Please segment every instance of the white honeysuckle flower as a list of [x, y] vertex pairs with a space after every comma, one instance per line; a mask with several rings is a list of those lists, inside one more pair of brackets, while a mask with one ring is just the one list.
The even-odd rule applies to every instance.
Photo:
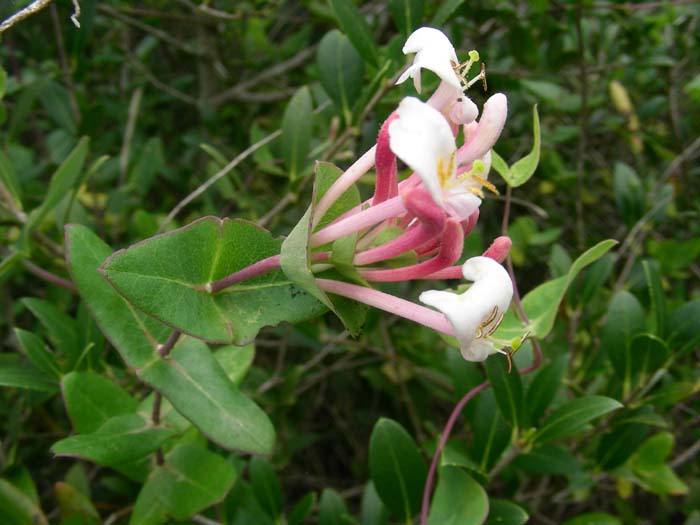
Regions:
[[415, 54], [412, 65], [399, 77], [396, 84], [402, 83], [409, 78], [413, 78], [415, 88], [417, 92], [421, 94], [421, 69], [425, 68], [432, 71], [439, 76], [441, 80], [455, 89], [458, 94], [462, 92], [461, 80], [454, 68], [460, 64], [454, 48], [447, 36], [440, 30], [429, 27], [421, 27], [412, 33], [407, 40], [402, 50], [404, 54]]
[[455, 334], [459, 342], [462, 356], [469, 361], [483, 361], [490, 355], [499, 351], [488, 338], [495, 332], [510, 304], [513, 293], [513, 284], [506, 270], [496, 261], [487, 257], [474, 257], [467, 260], [462, 267], [464, 278], [474, 282], [467, 291], [461, 294], [446, 291], [430, 290], [422, 293], [419, 298], [421, 302], [435, 308], [443, 313], [454, 327]]
[[475, 121], [479, 114], [478, 108], [474, 102], [466, 96], [464, 95], [459, 97], [455, 103], [453, 103], [449, 110], [449, 117], [452, 122], [459, 125], [466, 125]]
[[[482, 193], [480, 187], [484, 185], [490, 189], [495, 190], [483, 177], [490, 166], [490, 155], [484, 154], [481, 159], [475, 159], [470, 162], [469, 171], [458, 175], [457, 170], [455, 140], [450, 126], [445, 118], [439, 111], [414, 97], [405, 97], [397, 109], [398, 118], [392, 121], [389, 127], [390, 143], [391, 151], [417, 173], [435, 202], [452, 215], [460, 219], [465, 219], [477, 210], [481, 203]], [[479, 133], [477, 124], [474, 133]]]

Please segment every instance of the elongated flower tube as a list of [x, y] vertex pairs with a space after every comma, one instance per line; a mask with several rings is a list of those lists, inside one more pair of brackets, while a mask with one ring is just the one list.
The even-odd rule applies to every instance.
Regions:
[[461, 93], [462, 89], [460, 78], [453, 68], [459, 64], [455, 50], [448, 38], [443, 32], [437, 29], [428, 27], [421, 27], [412, 33], [407, 40], [402, 50], [404, 54], [415, 54], [412, 65], [401, 74], [396, 84], [402, 83], [409, 78], [412, 78], [417, 92], [421, 94], [421, 70], [424, 68], [432, 71], [440, 77], [442, 81], [453, 88], [455, 93]]
[[378, 204], [398, 194], [397, 168], [396, 156], [390, 149], [389, 127], [390, 123], [399, 116], [395, 113], [392, 113], [383, 124], [379, 132], [377, 141], [375, 157], [375, 165], [376, 177], [375, 192], [372, 201], [372, 205]]
[[465, 128], [465, 144], [461, 147], [457, 153], [457, 165], [471, 164], [474, 160], [480, 159], [489, 152], [499, 137], [504, 126], [507, 115], [507, 99], [505, 95], [501, 93], [496, 93], [488, 99], [484, 105], [482, 115], [478, 123], [469, 125], [469, 129]]
[[470, 288], [462, 294], [433, 290], [424, 292], [419, 296], [420, 301], [441, 311], [452, 324], [459, 343], [462, 356], [469, 361], [483, 361], [490, 355], [498, 351], [488, 338], [498, 327], [511, 301], [513, 293], [513, 284], [506, 270], [496, 261], [487, 257], [474, 257], [467, 260], [462, 267], [463, 278], [474, 282]]
[[475, 158], [471, 171], [457, 175], [456, 148], [455, 139], [447, 121], [441, 113], [428, 105], [413, 97], [407, 97], [402, 100], [397, 111], [399, 118], [391, 122], [389, 129], [391, 147], [395, 154], [416, 172], [436, 203], [452, 215], [463, 221], [477, 210], [481, 203], [480, 194], [480, 186], [487, 183], [478, 176], [476, 172], [483, 174], [487, 165], [481, 159], [481, 169], [477, 169]]

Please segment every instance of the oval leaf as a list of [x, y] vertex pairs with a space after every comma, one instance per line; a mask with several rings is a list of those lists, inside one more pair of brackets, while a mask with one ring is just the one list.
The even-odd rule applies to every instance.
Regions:
[[575, 399], [565, 404], [551, 414], [534, 435], [534, 444], [541, 444], [575, 434], [584, 429], [588, 422], [609, 412], [622, 408], [623, 405], [614, 399], [602, 396], [588, 396]]

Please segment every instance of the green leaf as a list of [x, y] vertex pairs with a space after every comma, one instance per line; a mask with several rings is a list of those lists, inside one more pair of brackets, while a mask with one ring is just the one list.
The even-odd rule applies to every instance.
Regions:
[[601, 347], [605, 350], [617, 375], [624, 381], [625, 394], [631, 388], [633, 361], [637, 357], [632, 355], [631, 344], [633, 338], [645, 330], [645, 316], [641, 305], [635, 296], [625, 291], [621, 291], [614, 296], [609, 306], [606, 316], [606, 320], [600, 332]]
[[48, 522], [39, 505], [20, 490], [5, 479], [0, 479], [0, 522], [4, 525], [48, 525]]
[[665, 323], [667, 314], [665, 295], [658, 267], [652, 260], [643, 260], [642, 264], [649, 293], [651, 307], [651, 311], [653, 316], [654, 322], [653, 332], [660, 337], [664, 336], [666, 327]]
[[[473, 429], [474, 437], [469, 447], [470, 454], [478, 463], [477, 471], [482, 475], [487, 472], [496, 462], [511, 442], [512, 430], [505, 421], [498, 407], [493, 391], [489, 389], [478, 396], [475, 402], [473, 415], [470, 419], [471, 427]], [[463, 461], [460, 466], [467, 466]]]
[[288, 525], [301, 525], [308, 516], [310, 516], [316, 505], [317, 501], [317, 496], [315, 492], [309, 492], [298, 501], [287, 515], [287, 521]]
[[0, 361], [0, 386], [12, 387], [39, 391], [41, 392], [54, 393], [58, 391], [58, 383], [55, 378], [30, 366], [22, 365], [17, 362], [8, 362]]
[[10, 199], [14, 207], [21, 211], [22, 207], [20, 187], [16, 172], [10, 159], [6, 156], [4, 152], [0, 151], [0, 187], [4, 199]]
[[206, 286], [256, 262], [280, 253], [281, 242], [272, 238], [268, 232], [246, 221], [206, 217], [180, 229], [146, 240], [113, 254], [103, 265], [102, 271], [119, 293], [134, 306], [169, 325], [195, 337], [218, 343], [248, 344], [262, 327], [277, 324], [283, 321], [296, 322], [312, 318], [326, 309], [312, 297], [300, 290], [278, 269], [231, 286], [214, 295], [206, 291]]
[[0, 98], [1, 100], [4, 96], [6, 92], [7, 75], [6, 71], [2, 68], [0, 66]]
[[644, 214], [644, 191], [641, 180], [634, 170], [629, 165], [619, 162], [614, 165], [613, 186], [613, 191], [617, 208], [625, 223], [630, 227]]
[[583, 430], [590, 421], [614, 410], [621, 408], [623, 405], [614, 399], [602, 396], [588, 396], [575, 399], [566, 403], [551, 414], [543, 423], [534, 435], [532, 440], [536, 444], [541, 444], [573, 435]]
[[319, 502], [319, 525], [346, 525], [352, 521], [342, 498], [337, 492], [331, 489], [324, 489]]
[[228, 377], [237, 387], [240, 384], [252, 364], [255, 354], [255, 348], [253, 343], [242, 347], [231, 345], [220, 348], [215, 351], [214, 355], [217, 361]]
[[55, 356], [51, 351], [46, 348], [42, 339], [34, 334], [26, 331], [19, 328], [15, 328], [15, 334], [20, 344], [21, 349], [30, 361], [38, 370], [51, 377], [58, 379], [61, 377], [61, 372]]
[[54, 122], [69, 134], [74, 136], [77, 131], [77, 124], [71, 109], [70, 98], [68, 90], [58, 83], [52, 80], [48, 80], [44, 85], [39, 94], [39, 98], [42, 105]]
[[134, 414], [116, 416], [110, 419], [96, 431], [92, 433], [75, 435], [56, 442], [51, 448], [52, 452], [58, 456], [68, 456], [86, 459], [105, 466], [114, 466], [142, 458], [155, 451], [169, 438], [174, 435], [174, 431], [163, 427], [154, 427], [141, 416]]
[[61, 523], [65, 525], [75, 524], [86, 525], [99, 525], [102, 523], [99, 514], [89, 499], [74, 487], [64, 482], [58, 482], [54, 486], [56, 497], [60, 511], [61, 519]]
[[557, 311], [566, 291], [572, 282], [583, 269], [600, 258], [616, 244], [616, 240], [607, 240], [599, 243], [586, 251], [573, 262], [566, 275], [541, 284], [527, 294], [522, 301], [522, 305], [531, 322], [524, 331], [522, 325], [513, 314], [507, 314], [499, 329], [493, 336], [499, 339], [510, 340], [514, 337], [520, 337], [525, 331], [534, 336], [541, 339], [547, 336], [553, 327]]
[[429, 25], [432, 27], [438, 27], [443, 26], [454, 12], [463, 4], [465, 0], [444, 0], [442, 4], [437, 11], [434, 16]]
[[281, 148], [286, 167], [289, 173], [289, 179], [293, 181], [298, 178], [306, 164], [306, 159], [310, 151], [313, 114], [312, 98], [308, 87], [304, 86], [297, 91], [291, 99], [286, 108], [283, 117], [281, 127], [282, 131], [281, 140]]
[[485, 367], [488, 379], [491, 384], [499, 409], [505, 420], [514, 428], [524, 427], [526, 424], [524, 420], [524, 410], [523, 406], [524, 396], [520, 375], [514, 365], [512, 372], [508, 372], [506, 359], [488, 359], [485, 363]]
[[535, 448], [528, 453], [519, 456], [514, 459], [513, 465], [527, 473], [536, 474], [559, 475], [572, 477], [582, 468], [576, 457], [571, 454], [567, 448], [557, 445], [549, 444], [545, 446]]
[[668, 334], [667, 341], [670, 347], [675, 348], [677, 353], [686, 349], [691, 348], [700, 341], [700, 325], [697, 321], [700, 317], [700, 299], [696, 299], [677, 308], [669, 315], [667, 323], [668, 329]]
[[381, 418], [375, 425], [370, 438], [369, 459], [370, 476], [376, 490], [383, 502], [397, 518], [407, 523], [419, 511], [421, 502], [422, 493], [427, 473], [425, 464], [418, 448], [414, 441], [401, 425], [394, 421], [386, 418]]
[[673, 471], [665, 462], [674, 447], [674, 435], [668, 432], [662, 432], [651, 437], [642, 444], [628, 463], [635, 474], [640, 485], [647, 490], [660, 495], [681, 495], [688, 493], [688, 487]]
[[370, 30], [363, 16], [351, 0], [329, 0], [331, 6], [341, 28], [347, 36], [362, 57], [373, 66], [378, 66], [378, 56]]
[[416, 29], [420, 26], [423, 17], [424, 5], [424, 0], [389, 0], [389, 10], [392, 18], [398, 29], [403, 33], [406, 38]]
[[280, 483], [274, 470], [267, 460], [261, 457], [255, 457], [251, 459], [249, 466], [249, 473], [252, 490], [261, 506], [268, 514], [271, 518], [277, 518], [282, 511], [283, 499], [282, 491]]
[[142, 379], [162, 392], [178, 411], [189, 420], [209, 438], [223, 448], [244, 451], [259, 454], [270, 454], [274, 445], [275, 431], [268, 417], [256, 404], [241, 393], [229, 379], [205, 344], [195, 339], [181, 338], [166, 359], [155, 359], [152, 364], [139, 372]]
[[[632, 357], [631, 370], [633, 375], [648, 375], [663, 367], [671, 353], [671, 351], [665, 341], [652, 334], [647, 334], [643, 333], [634, 337], [630, 343], [630, 353]], [[641, 376], [639, 380], [644, 380]]]
[[381, 499], [377, 493], [373, 483], [370, 480], [366, 485], [362, 495], [360, 515], [360, 521], [361, 525], [388, 525], [389, 519], [387, 510]]
[[58, 352], [62, 353], [67, 359], [67, 368], [72, 369], [77, 363], [81, 355], [81, 351], [75, 320], [71, 318], [49, 302], [33, 298], [25, 298], [21, 300], [23, 305], [28, 308], [47, 330], [49, 339]]
[[137, 311], [122, 298], [109, 284], [99, 272], [98, 268], [111, 253], [112, 249], [87, 228], [82, 226], [72, 225], [66, 227], [66, 247], [68, 267], [73, 281], [76, 285], [91, 314], [104, 334], [128, 365], [136, 371], [150, 363], [157, 355], [153, 346], [153, 341], [165, 341], [171, 329]]
[[[624, 413], [616, 417], [611, 431], [602, 436], [596, 451], [596, 459], [601, 468], [608, 470], [612, 470], [624, 464], [637, 449], [645, 439], [649, 431], [649, 426], [627, 417]], [[638, 413], [642, 410], [646, 411], [651, 410], [651, 407], [646, 406], [634, 411], [625, 411], [631, 414]]]
[[609, 514], [605, 513], [593, 512], [595, 513], [586, 513], [566, 520], [562, 525], [622, 525], [622, 521], [618, 518]]
[[[253, 403], [238, 392], [205, 345], [192, 340], [180, 340], [167, 360], [161, 358], [153, 349], [153, 342], [164, 342], [171, 330], [159, 323], [139, 314], [102, 278], [96, 268], [112, 250], [85, 227], [72, 226], [67, 229], [69, 264], [74, 281], [101, 329], [130, 366], [134, 368], [140, 379], [161, 391], [177, 410], [211, 439], [224, 448], [248, 450], [262, 454], [270, 452], [274, 438], [274, 430], [263, 412]], [[250, 244], [259, 248], [259, 244]]]
[[162, 140], [158, 137], [152, 137], [147, 140], [137, 158], [129, 174], [129, 187], [139, 195], [142, 196], [146, 195], [150, 189], [157, 175], [162, 171], [166, 164], [163, 149]]
[[432, 502], [428, 521], [428, 525], [479, 525], [485, 522], [489, 511], [489, 502], [485, 490], [462, 469], [458, 467], [447, 466], [440, 468], [438, 484]]
[[40, 224], [49, 212], [51, 212], [68, 193], [77, 187], [81, 179], [81, 175], [84, 163], [87, 156], [89, 145], [89, 138], [83, 137], [63, 162], [52, 176], [49, 185], [46, 195], [41, 205], [33, 210], [29, 216], [24, 231], [27, 234]]
[[531, 423], [536, 423], [542, 416], [550, 404], [555, 398], [557, 393], [562, 385], [562, 381], [567, 369], [568, 361], [567, 356], [560, 356], [550, 363], [540, 369], [528, 388], [526, 399], [526, 405], [528, 409]]
[[494, 168], [502, 177], [509, 186], [513, 188], [521, 186], [530, 179], [535, 172], [540, 160], [541, 136], [539, 116], [537, 109], [537, 105], [533, 105], [533, 146], [529, 154], [517, 161], [509, 168], [503, 159], [497, 155], [493, 155], [495, 161]]
[[352, 119], [351, 108], [361, 93], [363, 85], [364, 63], [359, 55], [346, 36], [335, 28], [325, 35], [319, 44], [317, 52], [317, 59], [321, 84], [328, 95], [343, 112], [347, 124], [349, 125]]
[[491, 499], [489, 503], [490, 509], [485, 525], [524, 525], [529, 519], [528, 514], [519, 506], [509, 501], [497, 499]]
[[[309, 241], [315, 217], [314, 207], [331, 184], [340, 174], [340, 170], [334, 166], [322, 163], [317, 163], [312, 204], [302, 218], [282, 244], [280, 255], [280, 265], [286, 276], [302, 289], [314, 297], [337, 315], [351, 334], [356, 335], [364, 322], [365, 310], [363, 306], [335, 295], [333, 299], [316, 286], [316, 278], [311, 269], [311, 259]], [[341, 214], [359, 204], [360, 198], [356, 188], [350, 187], [326, 213], [322, 219], [328, 220]]]
[[574, 113], [580, 110], [581, 102], [580, 96], [576, 95], [556, 84], [550, 82], [544, 81], [521, 79], [520, 82], [525, 88], [538, 98], [546, 105], [551, 105], [552, 109], [570, 113]]
[[61, 387], [66, 408], [74, 429], [80, 434], [85, 434], [95, 432], [112, 417], [135, 413], [139, 402], [119, 386], [107, 378], [93, 372], [72, 372], [61, 379]]
[[[158, 519], [164, 514], [171, 516], [177, 520], [185, 520], [202, 510], [222, 500], [231, 488], [236, 478], [237, 474], [232, 464], [216, 454], [190, 444], [181, 444], [171, 450], [165, 457], [165, 463], [154, 470], [142, 489], [137, 499], [131, 521], [131, 525], [141, 525], [161, 523]], [[155, 509], [150, 508], [155, 503]]]

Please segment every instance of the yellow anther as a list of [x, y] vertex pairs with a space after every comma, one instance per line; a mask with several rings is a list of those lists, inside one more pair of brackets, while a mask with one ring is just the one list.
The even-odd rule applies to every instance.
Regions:
[[476, 175], [471, 175], [472, 179], [493, 193], [497, 195], [499, 195], [499, 193], [496, 187], [488, 181]]
[[482, 199], [484, 198], [484, 194], [482, 190], [480, 188], [476, 187], [470, 187], [469, 186], [468, 191], [476, 195]]

